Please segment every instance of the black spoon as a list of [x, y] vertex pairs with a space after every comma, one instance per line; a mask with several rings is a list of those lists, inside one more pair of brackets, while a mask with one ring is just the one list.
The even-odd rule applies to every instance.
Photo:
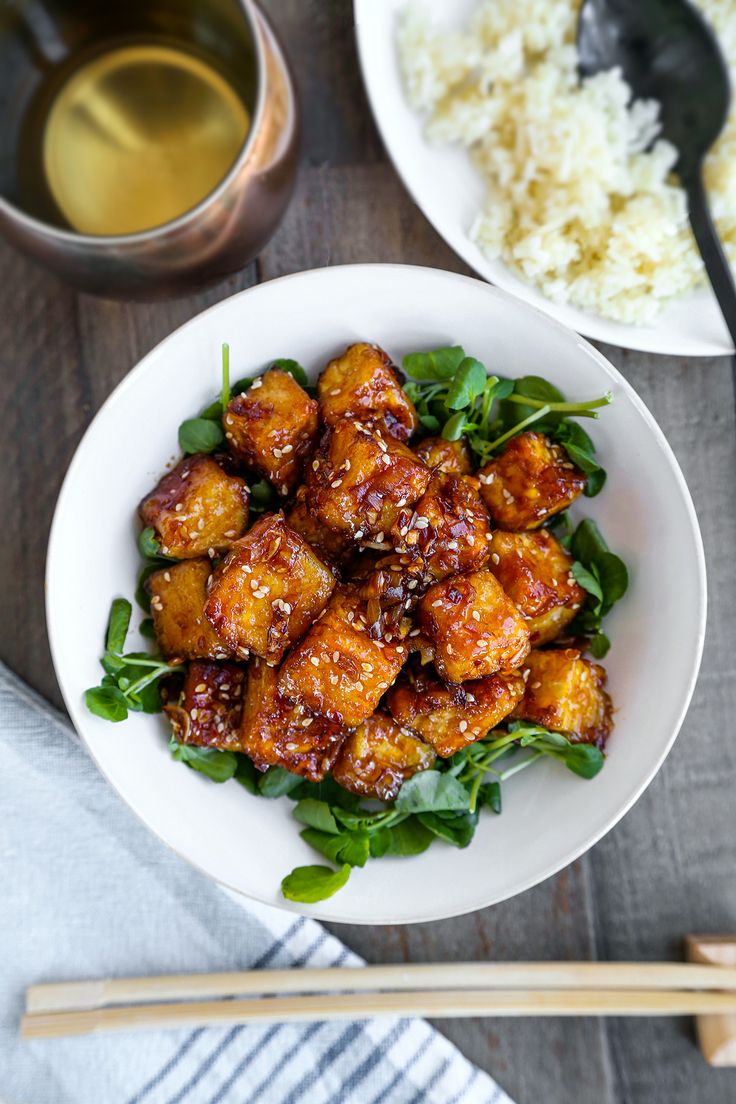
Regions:
[[619, 66], [635, 98], [653, 98], [661, 104], [661, 135], [675, 146], [680, 154], [675, 168], [686, 191], [692, 229], [728, 329], [736, 347], [736, 284], [710, 213], [702, 174], [704, 158], [723, 128], [729, 113], [731, 94], [727, 65], [713, 30], [689, 0], [583, 0], [577, 32], [580, 71], [583, 77]]

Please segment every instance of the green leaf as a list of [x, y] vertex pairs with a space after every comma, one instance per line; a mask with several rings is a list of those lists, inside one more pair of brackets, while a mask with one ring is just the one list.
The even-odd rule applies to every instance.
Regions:
[[464, 411], [458, 411], [447, 420], [442, 429], [442, 437], [446, 440], [454, 441], [459, 439], [464, 433], [466, 421], [466, 415]]
[[258, 794], [258, 781], [261, 775], [249, 757], [244, 754], [236, 753], [237, 766], [233, 777], [250, 793], [256, 795]]
[[156, 538], [154, 529], [148, 526], [139, 533], [137, 540], [139, 552], [143, 559], [151, 559], [161, 557], [161, 549], [159, 541]]
[[370, 856], [374, 858], [379, 858], [386, 854], [391, 844], [391, 830], [388, 828], [380, 828], [368, 834], [370, 852]]
[[246, 377], [238, 380], [232, 384], [230, 389], [231, 395], [231, 402], [233, 397], [246, 392], [251, 388], [255, 377]]
[[588, 452], [570, 443], [564, 443], [563, 446], [570, 460], [582, 471], [587, 474], [595, 473], [601, 470], [600, 466], [596, 459]]
[[437, 811], [466, 811], [469, 807], [469, 794], [463, 785], [451, 775], [435, 770], [429, 770], [418, 773], [404, 782], [395, 803], [396, 811], [410, 813]]
[[311, 827], [307, 827], [299, 834], [310, 845], [331, 861], [337, 863], [346, 863], [352, 866], [363, 867], [370, 856], [370, 836], [365, 832], [355, 832], [335, 834], [323, 832]]
[[575, 530], [571, 544], [571, 550], [574, 557], [588, 568], [599, 559], [602, 554], [608, 552], [608, 547], [594, 520], [589, 518], [582, 521]]
[[598, 578], [578, 561], [575, 561], [572, 566], [571, 572], [575, 581], [589, 593], [595, 597], [599, 602], [603, 602], [603, 592]]
[[438, 432], [441, 424], [438, 418], [432, 414], [426, 413], [419, 413], [419, 419], [420, 423], [424, 429], [428, 430], [429, 433], [433, 434]]
[[428, 849], [434, 838], [434, 834], [425, 827], [416, 817], [413, 816], [385, 830], [388, 835], [388, 842], [384, 854], [395, 856], [409, 856], [422, 853]]
[[517, 378], [514, 382], [513, 393], [519, 396], [531, 398], [541, 402], [564, 402], [565, 398], [561, 391], [547, 380], [542, 377], [531, 375]]
[[266, 512], [272, 510], [276, 504], [277, 498], [276, 492], [270, 483], [265, 480], [255, 482], [251, 486], [251, 496], [249, 505], [251, 512], [257, 513]]
[[85, 693], [85, 703], [89, 711], [95, 715], [112, 722], [119, 722], [128, 718], [128, 706], [124, 695], [117, 687], [109, 686], [101, 686], [88, 689]]
[[383, 827], [392, 817], [392, 810], [382, 809], [373, 812], [361, 809], [354, 810], [336, 806], [333, 802], [331, 810], [336, 820], [345, 827], [352, 830], [364, 830], [371, 832]]
[[297, 820], [311, 828], [315, 829], [322, 833], [331, 833], [336, 834], [340, 833], [340, 828], [331, 812], [328, 803], [308, 797], [301, 800], [297, 803], [293, 811]]
[[261, 796], [268, 798], [276, 798], [286, 795], [303, 781], [301, 777], [281, 767], [271, 767], [266, 773], [262, 774], [258, 782], [258, 789]]
[[429, 352], [418, 352], [409, 354], [403, 358], [402, 366], [405, 373], [417, 380], [448, 380], [454, 376], [465, 357], [464, 349], [458, 346], [440, 348]]
[[462, 410], [472, 405], [477, 397], [484, 390], [488, 377], [485, 367], [477, 359], [470, 357], [465, 357], [461, 363], [447, 391], [446, 404], [449, 409], [456, 411]]
[[219, 783], [223, 783], [234, 776], [237, 768], [237, 759], [234, 753], [213, 748], [204, 748], [193, 745], [181, 744], [172, 737], [169, 742], [169, 748], [173, 758], [178, 761], [183, 762], [193, 769], [205, 775], [213, 781]]
[[502, 811], [502, 803], [501, 786], [499, 781], [481, 784], [479, 788], [477, 800], [477, 808], [485, 807], [490, 809], [495, 814], [500, 815]]
[[138, 604], [146, 613], [150, 613], [150, 596], [145, 588], [145, 584], [151, 575], [166, 565], [166, 561], [149, 562], [143, 565], [138, 574], [135, 594], [135, 598]]
[[335, 871], [328, 867], [316, 865], [297, 867], [281, 881], [282, 895], [287, 899], [304, 903], [314, 903], [329, 898], [347, 883], [352, 868], [346, 863], [339, 870]]
[[139, 632], [144, 638], [152, 640], [157, 640], [153, 619], [149, 617], [142, 619], [139, 628]]
[[565, 754], [565, 763], [569, 770], [583, 778], [590, 779], [596, 776], [604, 766], [605, 760], [603, 753], [594, 745], [583, 743], [577, 743], [570, 746]]
[[418, 818], [420, 822], [436, 836], [461, 849], [468, 846], [474, 835], [478, 820], [478, 809], [473, 815], [469, 812], [450, 817], [431, 812], [419, 813]]
[[106, 636], [106, 650], [116, 656], [120, 656], [123, 650], [132, 614], [132, 605], [127, 599], [115, 598], [112, 603]]
[[605, 633], [598, 631], [592, 638], [589, 645], [592, 655], [597, 659], [603, 659], [610, 649], [610, 641]]
[[221, 412], [224, 413], [230, 401], [230, 348], [228, 343], [223, 343], [221, 347], [221, 359], [222, 381], [220, 405]]
[[186, 420], [180, 425], [178, 436], [180, 447], [185, 454], [210, 453], [223, 444], [225, 437], [219, 422], [206, 418], [199, 417]]
[[270, 367], [279, 369], [291, 375], [297, 383], [304, 387], [308, 385], [308, 379], [307, 374], [303, 367], [295, 360], [286, 358], [280, 358], [275, 360], [271, 363]]
[[604, 469], [599, 467], [596, 471], [590, 473], [587, 478], [586, 486], [584, 490], [585, 496], [589, 498], [595, 497], [602, 491], [607, 479], [607, 473]]
[[297, 801], [307, 798], [313, 798], [319, 801], [326, 802], [334, 810], [335, 805], [338, 809], [353, 810], [358, 806], [360, 800], [358, 796], [347, 791], [329, 775], [319, 782], [301, 781], [300, 785], [291, 790], [288, 795], [290, 799]]
[[628, 569], [621, 558], [610, 552], [605, 552], [596, 560], [596, 565], [604, 598], [604, 612], [608, 611], [615, 602], [621, 599], [628, 589]]

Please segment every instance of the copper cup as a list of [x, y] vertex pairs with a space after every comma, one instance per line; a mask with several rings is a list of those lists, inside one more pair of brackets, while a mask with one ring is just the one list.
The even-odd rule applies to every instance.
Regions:
[[[0, 17], [0, 43], [4, 52], [0, 122], [0, 233], [21, 250], [82, 290], [119, 298], [144, 299], [184, 294], [241, 268], [258, 254], [276, 229], [292, 194], [297, 165], [299, 116], [294, 84], [285, 55], [268, 19], [253, 0], [104, 0], [32, 0], [5, 7]], [[246, 140], [228, 174], [206, 198], [179, 218], [143, 232], [112, 236], [92, 236], [74, 232], [23, 206], [17, 150], [25, 112], [31, 111], [50, 75], [65, 59], [111, 36], [156, 34], [196, 44], [250, 102], [253, 117]]]

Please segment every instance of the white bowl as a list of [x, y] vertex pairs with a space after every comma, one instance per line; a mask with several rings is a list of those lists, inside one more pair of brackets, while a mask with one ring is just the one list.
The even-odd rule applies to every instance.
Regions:
[[[103, 773], [139, 817], [174, 850], [217, 881], [257, 900], [352, 924], [425, 922], [474, 910], [523, 891], [573, 861], [605, 833], [635, 801], [660, 766], [675, 737], [692, 694], [700, 659], [705, 625], [705, 571], [701, 539], [689, 493], [667, 442], [640, 399], [615, 369], [580, 337], [510, 296], [476, 280], [435, 270], [389, 264], [315, 270], [264, 284], [219, 303], [180, 328], [144, 358], [106, 401], [77, 449], [59, 497], [48, 551], [47, 618], [56, 672], [73, 722]], [[600, 456], [609, 473], [608, 485], [597, 499], [581, 501], [574, 512], [596, 517], [611, 546], [625, 558], [631, 571], [631, 590], [608, 620], [613, 646], [606, 661], [617, 714], [606, 766], [596, 779], [586, 782], [554, 763], [543, 763], [505, 783], [503, 815], [483, 815], [475, 840], [464, 852], [438, 843], [419, 858], [370, 861], [335, 897], [314, 907], [286, 905], [279, 893], [280, 878], [296, 865], [320, 861], [300, 838], [288, 798], [269, 801], [249, 795], [235, 780], [219, 786], [170, 759], [166, 727], [162, 718], [136, 714], [116, 726], [86, 712], [83, 691], [100, 680], [99, 658], [111, 599], [133, 594], [138, 558], [135, 543], [137, 503], [175, 455], [177, 425], [217, 395], [221, 341], [229, 341], [234, 375], [252, 374], [278, 356], [297, 358], [313, 375], [349, 343], [365, 338], [383, 345], [397, 361], [408, 351], [459, 342], [494, 371], [511, 376], [544, 374], [570, 397], [589, 398], [611, 389], [616, 399], [592, 427]]]
[[[410, 194], [437, 231], [462, 259], [483, 278], [525, 300], [576, 331], [612, 345], [658, 353], [685, 356], [707, 356], [731, 353], [734, 347], [713, 294], [709, 288], [676, 300], [651, 325], [624, 325], [578, 309], [553, 302], [532, 285], [525, 282], [500, 260], [490, 260], [467, 234], [484, 202], [484, 184], [464, 150], [448, 146], [434, 146], [425, 140], [422, 120], [409, 106], [403, 88], [396, 47], [397, 15], [407, 0], [354, 0], [357, 41], [361, 66], [368, 97], [386, 149]], [[478, 0], [422, 0], [441, 26], [459, 27]]]

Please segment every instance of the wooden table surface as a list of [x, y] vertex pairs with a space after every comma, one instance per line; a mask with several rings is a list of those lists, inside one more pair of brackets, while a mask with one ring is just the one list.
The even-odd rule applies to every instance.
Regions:
[[[131, 305], [78, 295], [0, 242], [0, 359], [6, 386], [6, 416], [0, 440], [0, 499], [8, 524], [0, 548], [0, 657], [49, 699], [61, 704], [45, 636], [43, 576], [47, 534], [58, 489], [79, 438], [105, 397], [142, 355], [177, 326], [212, 303], [255, 283], [298, 270], [349, 262], [393, 261], [466, 271], [412, 203], [382, 151], [360, 83], [349, 0], [267, 0], [269, 8], [291, 52], [305, 110], [303, 160], [296, 196], [282, 227], [257, 262], [212, 290], [167, 304]], [[663, 769], [631, 813], [583, 859], [517, 899], [459, 919], [407, 927], [334, 927], [338, 934], [370, 961], [550, 959], [678, 960], [687, 932], [736, 931], [736, 734], [736, 620], [734, 608], [734, 558], [736, 547], [736, 427], [733, 379], [728, 359], [665, 358], [607, 347], [602, 350], [632, 383], [657, 418], [680, 461], [698, 510], [708, 559], [710, 602], [707, 642], [699, 683], [687, 721]], [[708, 1069], [695, 1046], [692, 1023], [682, 1019], [448, 1021], [439, 1025], [470, 1058], [491, 1072], [521, 1104], [567, 1104], [571, 1097], [586, 1104], [717, 1104], [736, 1099], [736, 1073]], [[662, 609], [662, 631], [667, 632], [667, 611]]]

